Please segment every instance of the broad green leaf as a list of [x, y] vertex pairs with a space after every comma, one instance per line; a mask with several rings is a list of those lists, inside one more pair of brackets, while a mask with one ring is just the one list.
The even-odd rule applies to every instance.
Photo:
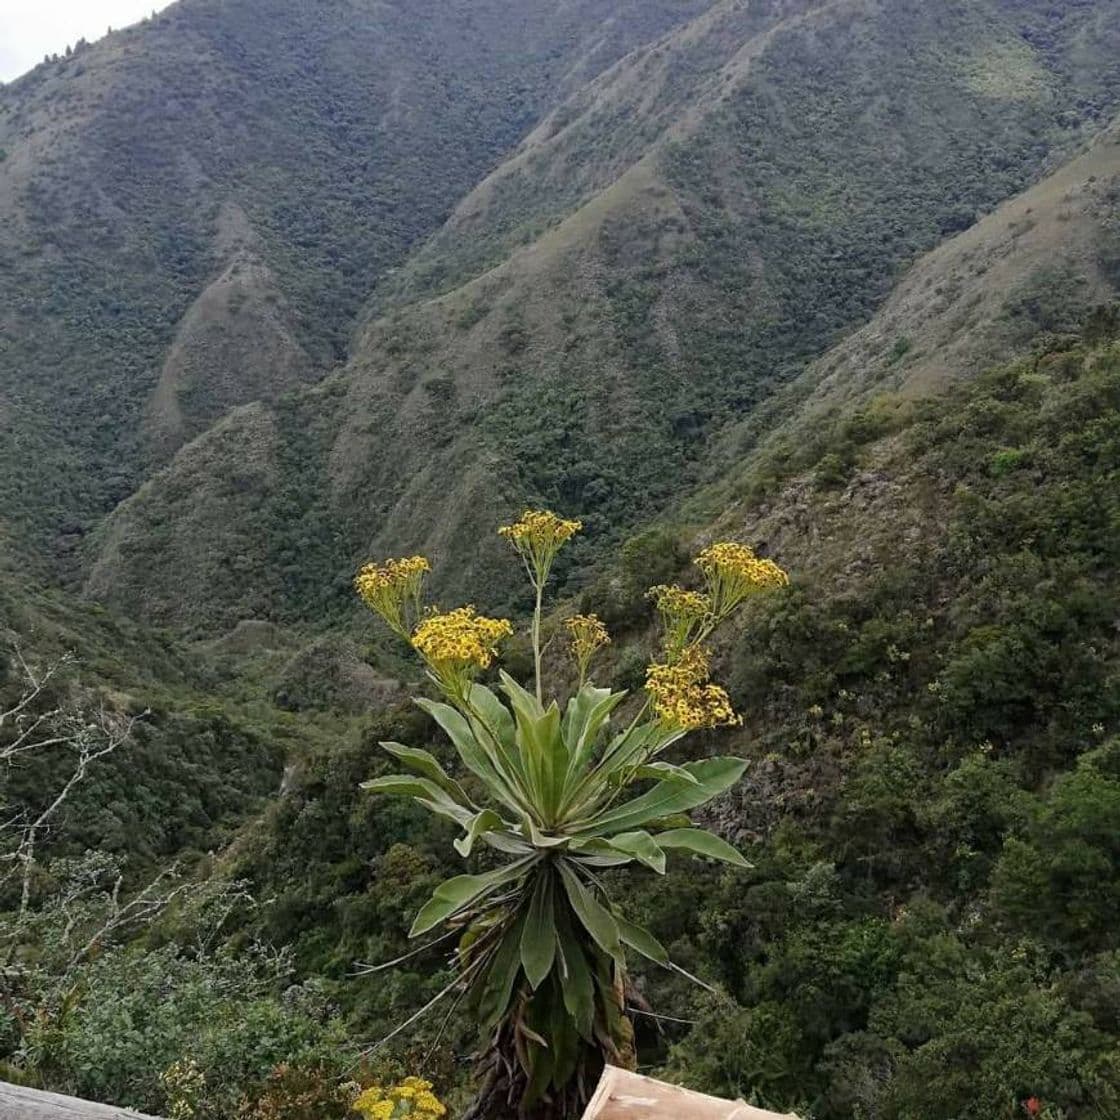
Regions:
[[651, 835], [645, 831], [639, 830], [610, 836], [607, 842], [613, 847], [623, 852], [631, 854], [640, 861], [655, 870], [659, 874], [664, 874], [666, 865], [665, 854]]
[[523, 837], [505, 829], [484, 832], [481, 836], [483, 843], [496, 850], [504, 853], [518, 855], [533, 855], [534, 849]]
[[423, 698], [416, 698], [414, 702], [434, 719], [449, 737], [467, 768], [482, 780], [491, 795], [518, 813], [521, 809], [514, 785], [498, 759], [477, 739], [466, 717], [448, 705]]
[[[498, 768], [514, 785], [519, 783], [523, 789], [526, 785], [526, 769], [515, 743], [515, 721], [506, 705], [489, 689], [482, 685], [473, 684], [469, 695], [470, 725], [478, 741], [496, 754]], [[511, 779], [516, 775], [516, 783]]]
[[558, 835], [542, 832], [533, 821], [529, 820], [528, 825], [530, 838], [533, 846], [537, 848], [562, 848], [570, 845], [570, 837], [566, 835]]
[[411, 796], [431, 811], [448, 818], [465, 828], [473, 815], [471, 810], [455, 802], [444, 790], [428, 779], [411, 775], [388, 775], [360, 783], [360, 788], [366, 791], [396, 796]]
[[505, 823], [497, 813], [489, 809], [484, 809], [475, 815], [467, 827], [467, 835], [454, 841], [454, 846], [463, 858], [468, 858], [477, 841], [484, 833], [503, 827]]
[[559, 807], [568, 766], [568, 750], [560, 730], [561, 718], [559, 709], [553, 702], [540, 718], [530, 721], [525, 720], [520, 712], [517, 713], [517, 734], [519, 746], [528, 761], [535, 778], [535, 786], [540, 799], [539, 807], [547, 817], [551, 817]]
[[523, 711], [525, 718], [530, 719], [540, 718], [544, 711], [543, 707], [536, 697], [521, 686], [516, 680], [503, 670], [498, 670], [503, 690], [509, 698], [515, 714]]
[[729, 863], [742, 868], [748, 868], [752, 866], [737, 849], [719, 837], [702, 829], [685, 828], [666, 831], [656, 835], [655, 840], [663, 848], [688, 850], [700, 855]]
[[562, 976], [561, 989], [565, 1008], [573, 1020], [580, 1035], [587, 1041], [592, 1041], [594, 1017], [594, 984], [583, 948], [572, 927], [570, 919], [570, 909], [566, 906], [556, 906], [556, 931]]
[[494, 951], [492, 961], [486, 971], [485, 978], [479, 989], [477, 1009], [483, 1030], [489, 1030], [499, 1021], [509, 1008], [512, 991], [521, 966], [519, 949], [525, 917], [525, 912], [523, 908]]
[[614, 809], [598, 815], [576, 830], [576, 834], [608, 836], [617, 831], [627, 831], [641, 826], [652, 820], [694, 808], [707, 802], [735, 784], [741, 777], [747, 765], [744, 760], [732, 758], [717, 758], [686, 764], [685, 769], [689, 770], [698, 780], [696, 785], [686, 785], [676, 782], [662, 782], [644, 794]]
[[553, 875], [546, 871], [538, 874], [538, 879], [525, 921], [520, 944], [520, 957], [526, 976], [535, 991], [548, 975], [553, 966], [556, 950], [556, 939], [553, 900]]
[[611, 743], [598, 763], [587, 773], [581, 774], [573, 767], [570, 788], [564, 802], [564, 816], [568, 821], [574, 817], [593, 813], [597, 806], [607, 801], [610, 795], [612, 778], [617, 773], [621, 773], [624, 761], [641, 755], [652, 733], [652, 724], [643, 724], [630, 727], [619, 733]]
[[614, 959], [621, 961], [622, 955], [618, 927], [609, 911], [595, 898], [593, 892], [586, 887], [572, 868], [562, 860], [557, 864], [572, 909], [578, 919], [597, 944]]
[[499, 886], [524, 876], [533, 861], [530, 856], [507, 866], [479, 875], [461, 875], [445, 881], [436, 888], [431, 898], [418, 913], [409, 934], [410, 938], [417, 937], [480, 900]]
[[470, 696], [471, 707], [477, 711], [493, 734], [508, 748], [513, 747], [515, 726], [513, 718], [508, 708], [492, 690], [483, 685], [476, 683], [471, 685]]
[[656, 722], [648, 722], [625, 731], [613, 741], [600, 764], [600, 769], [605, 777], [642, 763], [662, 752], [687, 734], [684, 730], [669, 731]]
[[625, 853], [616, 848], [608, 841], [601, 837], [584, 837], [573, 839], [570, 846], [570, 855], [587, 866], [602, 867], [616, 867], [634, 862], [635, 856], [630, 853]]
[[698, 780], [695, 775], [684, 767], [661, 761], [655, 761], [638, 767], [634, 775], [636, 779], [652, 779], [662, 781], [677, 782], [694, 785], [698, 784]]
[[577, 1031], [561, 1000], [554, 997], [547, 1001], [547, 1007], [550, 1015], [549, 1038], [553, 1055], [553, 1084], [558, 1088], [563, 1088], [572, 1076], [577, 1065], [580, 1051]]
[[565, 715], [562, 730], [571, 758], [569, 776], [580, 773], [592, 755], [597, 736], [612, 712], [628, 695], [626, 691], [616, 692], [586, 684], [569, 701]]
[[614, 917], [618, 926], [621, 940], [627, 945], [656, 963], [663, 965], [668, 965], [669, 957], [665, 948], [647, 930], [616, 913]]
[[394, 742], [382, 742], [378, 744], [388, 753], [399, 760], [410, 769], [434, 782], [454, 799], [464, 805], [471, 805], [470, 799], [457, 781], [450, 777], [436, 758], [427, 751], [410, 747]]
[[622, 766], [630, 764], [634, 758], [652, 747], [657, 725], [647, 722], [641, 724], [629, 726], [618, 733], [609, 744], [596, 768], [600, 775], [605, 778]]

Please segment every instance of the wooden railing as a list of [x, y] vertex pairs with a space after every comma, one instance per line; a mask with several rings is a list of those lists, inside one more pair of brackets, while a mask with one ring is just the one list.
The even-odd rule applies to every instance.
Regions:
[[799, 1120], [796, 1116], [765, 1111], [738, 1101], [729, 1101], [702, 1094], [613, 1067], [608, 1065], [582, 1120]]
[[134, 1111], [96, 1103], [54, 1093], [40, 1091], [0, 1082], [0, 1120], [159, 1120]]

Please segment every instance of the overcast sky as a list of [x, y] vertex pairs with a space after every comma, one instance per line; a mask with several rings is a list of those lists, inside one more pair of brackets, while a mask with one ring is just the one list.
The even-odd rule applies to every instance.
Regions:
[[9, 81], [40, 63], [46, 54], [60, 53], [81, 38], [93, 41], [103, 36], [111, 25], [114, 29], [125, 27], [166, 6], [170, 0], [0, 0], [0, 83]]

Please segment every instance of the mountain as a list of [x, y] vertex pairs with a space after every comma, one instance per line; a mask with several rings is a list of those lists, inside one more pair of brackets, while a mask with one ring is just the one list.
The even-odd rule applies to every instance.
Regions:
[[550, 3], [342, 0], [313, 5], [272, 0], [184, 0], [139, 25], [44, 65], [0, 90], [0, 388], [4, 517], [69, 562], [84, 533], [180, 446], [234, 407], [320, 378], [346, 354], [353, 321], [368, 294], [552, 105], [632, 48], [700, 9], [695, 1], [622, 2], [605, 11], [591, 0]]
[[[437, 582], [441, 594], [504, 601], [514, 569], [477, 529], [532, 499], [581, 514], [590, 529], [581, 564], [733, 462], [739, 425], [765, 425], [787, 397], [775, 394], [874, 313], [913, 262], [1091, 144], [1118, 109], [1117, 29], [1100, 3], [1059, 12], [1048, 4], [719, 3], [619, 60], [546, 114], [515, 151], [460, 202], [445, 225], [374, 289], [346, 366], [314, 387], [231, 414], [148, 480], [94, 535], [88, 592], [160, 622], [212, 630], [257, 613], [289, 619], [335, 617], [347, 609], [347, 575], [365, 554], [416, 548], [457, 561]], [[1055, 269], [1089, 270], [1070, 307], [1086, 305], [1116, 282], [1107, 202], [1078, 220], [1083, 243], [1056, 237]], [[1011, 285], [1048, 285], [1034, 270], [1030, 214], [1003, 274]], [[1045, 322], [1028, 293], [1022, 297], [1020, 341]], [[1050, 199], [1046, 228], [1065, 220]]]
[[[424, 686], [405, 646], [378, 634], [352, 594], [351, 574], [365, 558], [424, 551], [436, 597], [524, 617], [521, 569], [494, 529], [531, 502], [584, 520], [554, 569], [544, 658], [565, 680], [558, 621], [574, 609], [599, 613], [612, 634], [596, 672], [639, 695], [658, 639], [649, 585], [696, 578], [687, 559], [712, 540], [744, 540], [791, 572], [788, 590], [756, 598], [710, 652], [742, 724], [687, 737], [674, 762], [732, 753], [750, 760], [743, 782], [696, 817], [747, 855], [748, 870], [692, 859], [683, 875], [603, 873], [612, 893], [711, 993], [664, 969], [634, 967], [640, 1062], [705, 1091], [826, 1120], [1098, 1119], [1120, 1115], [1120, 847], [1120, 29], [1112, 0], [420, 0], [181, 0], [161, 14], [0, 87], [0, 712], [19, 695], [22, 667], [73, 653], [43, 706], [142, 718], [132, 744], [95, 772], [41, 841], [29, 906], [0, 878], [5, 1000], [0, 1002], [0, 1076], [196, 1120], [345, 1114], [339, 1086], [361, 1077], [431, 1076], [453, 1109], [467, 1100], [463, 1060], [478, 1040], [466, 1014], [420, 1018], [362, 1068], [357, 1053], [436, 997], [447, 981], [446, 947], [419, 948], [407, 933], [435, 883], [462, 870], [444, 823], [358, 786], [385, 771], [379, 741], [426, 747], [450, 770], [459, 764], [436, 724], [406, 697]], [[67, 941], [169, 868], [189, 887], [149, 926], [97, 937], [83, 959]], [[39, 807], [70, 759], [62, 753], [0, 771], [0, 799], [17, 813]], [[521, 637], [502, 652], [512, 674], [526, 661]]]

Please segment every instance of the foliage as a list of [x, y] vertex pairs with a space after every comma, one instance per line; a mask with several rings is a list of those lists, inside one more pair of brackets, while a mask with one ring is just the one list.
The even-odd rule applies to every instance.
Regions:
[[[53, 988], [50, 974], [28, 1008], [23, 1040], [7, 1060], [11, 1071], [28, 1070], [56, 1089], [89, 1099], [112, 1101], [156, 1114], [173, 1116], [176, 1100], [185, 1102], [199, 1120], [229, 1120], [243, 1098], [281, 1062], [326, 1062], [340, 1081], [347, 1061], [355, 1059], [338, 1022], [314, 985], [291, 985], [288, 960], [256, 946], [241, 952], [168, 946], [114, 945], [66, 975], [66, 987]], [[59, 913], [55, 927], [42, 930], [48, 949], [66, 919]], [[7, 1010], [4, 1014], [4, 1035], [15, 1027]]]
[[[539, 0], [457, 0], [413, 14], [381, 6], [371, 13], [340, 3], [313, 14], [303, 3], [250, 0], [233, 8], [203, 2], [172, 9], [36, 69], [0, 90], [0, 166], [28, 165], [0, 211], [0, 301], [5, 319], [0, 358], [5, 370], [5, 412], [13, 421], [0, 444], [0, 489], [5, 513], [73, 577], [86, 532], [152, 473], [151, 400], [163, 362], [182, 351], [192, 305], [230, 265], [241, 266], [261, 314], [316, 378], [340, 361], [374, 288], [554, 103], [572, 80], [560, 77], [573, 65], [586, 79], [701, 6], [700, 0], [617, 3], [606, 13], [592, 0], [557, 7]], [[200, 345], [201, 384], [178, 400], [195, 433], [232, 405], [254, 399], [253, 378], [212, 354], [216, 334]], [[271, 397], [276, 370], [264, 362], [259, 383]], [[243, 364], [263, 364], [250, 348]]]

